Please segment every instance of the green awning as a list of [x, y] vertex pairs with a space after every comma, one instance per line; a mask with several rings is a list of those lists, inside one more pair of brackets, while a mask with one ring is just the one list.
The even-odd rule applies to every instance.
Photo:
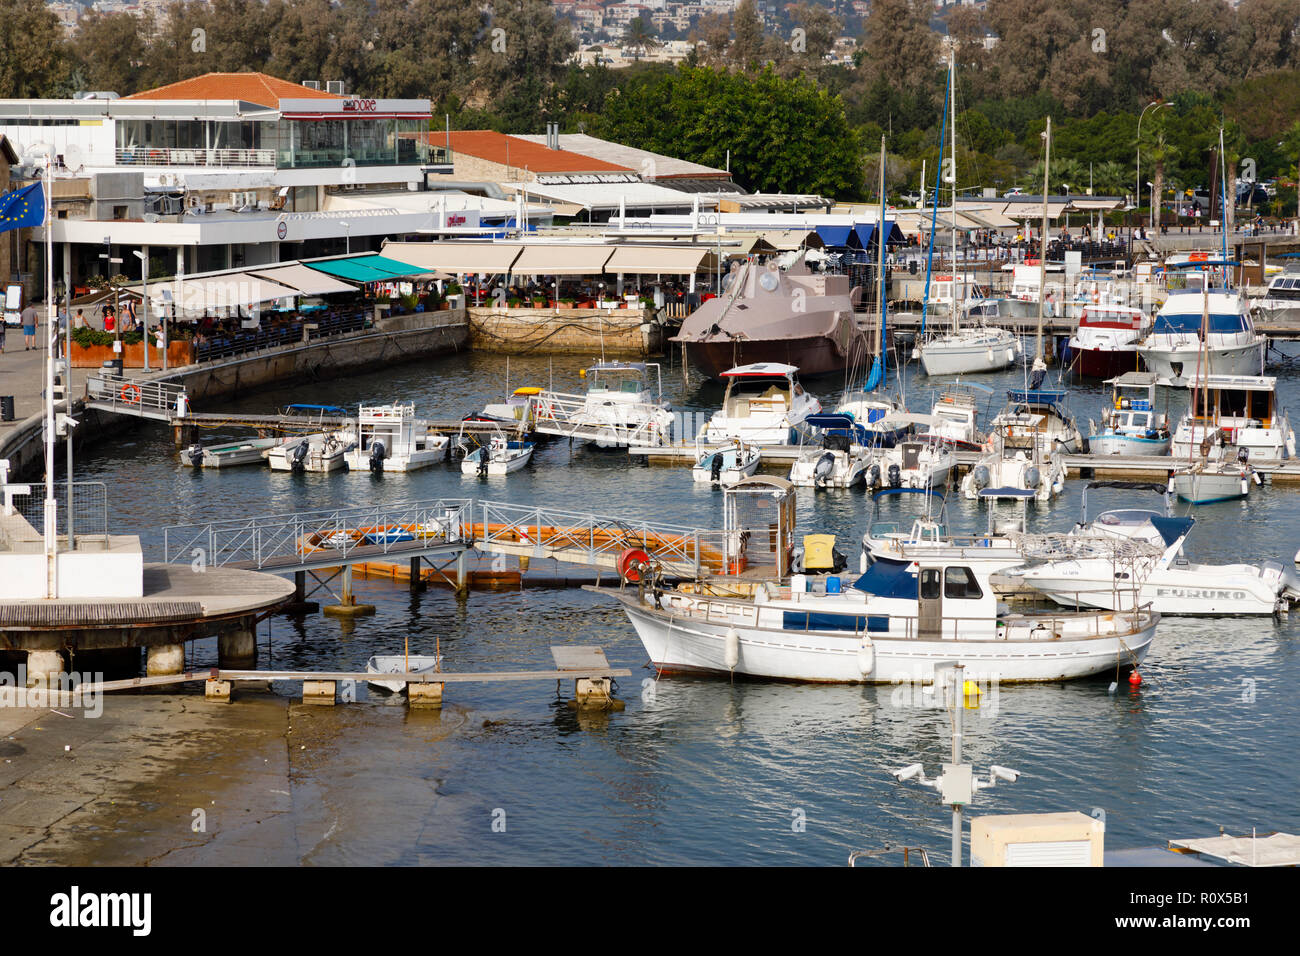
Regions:
[[376, 254], [366, 254], [352, 257], [302, 263], [313, 269], [340, 278], [363, 283], [391, 281], [395, 279], [428, 274], [428, 269], [395, 260]]

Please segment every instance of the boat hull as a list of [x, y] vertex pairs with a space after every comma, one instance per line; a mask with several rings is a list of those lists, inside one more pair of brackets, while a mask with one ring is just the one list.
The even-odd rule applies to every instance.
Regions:
[[920, 346], [920, 360], [926, 375], [932, 377], [999, 371], [1017, 362], [1023, 353], [1019, 338], [1011, 334], [993, 341], [971, 342], [951, 342], [941, 338], [929, 341]]
[[797, 366], [802, 377], [843, 371], [850, 363], [852, 355], [857, 354], [860, 362], [866, 348], [865, 337], [855, 333], [858, 347], [843, 350], [835, 339], [825, 336], [812, 336], [789, 339], [752, 340], [746, 339], [725, 339], [714, 341], [689, 341], [684, 343], [689, 366], [710, 378], [719, 379], [724, 372], [737, 366], [760, 363], [776, 363]]
[[1074, 356], [1074, 363], [1076, 371], [1085, 377], [1112, 378], [1127, 372], [1141, 370], [1136, 345], [1126, 350], [1080, 348], [1072, 342], [1070, 346]]
[[1143, 437], [1111, 433], [1098, 433], [1087, 437], [1088, 453], [1098, 455], [1161, 456], [1170, 453], [1171, 437], [1147, 439]]
[[[726, 666], [728, 624], [678, 618], [624, 601], [624, 607], [653, 664], [662, 673], [706, 673], [809, 682], [897, 684], [933, 682], [936, 662], [958, 661], [964, 664], [971, 679], [1011, 682], [1056, 681], [1084, 677], [1140, 664], [1148, 652], [1158, 618], [1150, 618], [1149, 626], [1112, 637], [1046, 641], [922, 639], [873, 635], [865, 642], [853, 633], [805, 631], [789, 632], [738, 626], [738, 661], [734, 669]], [[868, 657], [870, 666], [864, 673], [863, 665]]]
[[[1159, 384], [1177, 387], [1188, 387], [1198, 372], [1198, 363], [1201, 359], [1199, 341], [1194, 336], [1178, 347], [1161, 347], [1154, 345], [1139, 347], [1139, 353], [1147, 369], [1158, 376]], [[1203, 362], [1209, 375], [1237, 375], [1258, 376], [1263, 374], [1266, 338], [1261, 336], [1248, 344], [1209, 349]]]
[[1207, 473], [1175, 475], [1172, 481], [1173, 489], [1179, 500], [1186, 501], [1193, 504], [1206, 504], [1249, 497], [1250, 478], [1245, 478], [1235, 473], [1223, 474]]

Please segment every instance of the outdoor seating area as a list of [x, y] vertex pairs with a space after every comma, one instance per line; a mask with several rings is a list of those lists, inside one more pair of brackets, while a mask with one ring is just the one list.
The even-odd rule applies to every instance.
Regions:
[[241, 329], [226, 323], [213, 323], [205, 332], [204, 325], [208, 320], [201, 321], [194, 338], [194, 360], [198, 362], [211, 361], [284, 345], [325, 338], [362, 330], [371, 325], [370, 312], [353, 307], [286, 314], [266, 321], [257, 329]]

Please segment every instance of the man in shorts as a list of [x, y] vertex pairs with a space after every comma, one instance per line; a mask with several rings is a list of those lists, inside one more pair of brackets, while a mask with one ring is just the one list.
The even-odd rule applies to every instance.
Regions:
[[38, 313], [34, 303], [30, 303], [21, 313], [21, 322], [23, 330], [25, 346], [24, 350], [29, 350], [36, 347], [36, 335], [38, 319]]

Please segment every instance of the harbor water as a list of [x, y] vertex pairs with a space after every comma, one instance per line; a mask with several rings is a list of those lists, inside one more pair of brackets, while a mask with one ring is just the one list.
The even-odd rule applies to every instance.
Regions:
[[[935, 864], [947, 862], [950, 816], [932, 789], [896, 782], [889, 771], [919, 761], [932, 775], [949, 756], [949, 712], [910, 686], [819, 686], [654, 676], [634, 631], [615, 602], [578, 589], [473, 592], [463, 601], [444, 588], [411, 595], [403, 582], [358, 578], [356, 591], [379, 612], [352, 624], [316, 615], [274, 618], [260, 627], [261, 668], [358, 671], [372, 654], [442, 650], [450, 670], [550, 669], [552, 644], [600, 645], [613, 665], [634, 671], [617, 689], [625, 711], [576, 714], [546, 683], [450, 684], [441, 714], [418, 713], [360, 689], [358, 703], [313, 711], [320, 753], [336, 777], [312, 812], [329, 821], [305, 860], [323, 864], [506, 863], [844, 864], [850, 850], [896, 845], [925, 846]], [[972, 814], [1077, 810], [1105, 818], [1107, 848], [1159, 845], [1172, 838], [1300, 828], [1299, 773], [1290, 747], [1300, 716], [1300, 620], [1267, 618], [1165, 618], [1135, 689], [1112, 674], [1072, 683], [987, 688], [980, 711], [967, 711], [964, 758], [985, 774], [991, 762], [1021, 771], [1020, 781], [979, 792]], [[406, 475], [274, 473], [264, 468], [197, 471], [181, 466], [167, 428], [147, 424], [80, 452], [77, 478], [107, 483], [113, 531], [141, 534], [148, 560], [162, 560], [162, 526], [237, 517], [443, 497], [473, 497], [705, 528], [721, 527], [722, 494], [692, 481], [688, 467], [648, 466], [619, 450], [546, 442], [526, 469], [502, 479], [463, 476], [456, 461]], [[258, 393], [207, 411], [267, 412], [286, 404], [413, 401], [420, 416], [458, 419], [524, 384], [581, 392], [577, 357], [525, 356], [506, 358], [470, 353], [359, 376]], [[1300, 488], [1264, 486], [1247, 500], [1199, 507], [1187, 554], [1203, 563], [1291, 561], [1300, 543]], [[833, 532], [855, 571], [861, 536], [871, 520], [871, 497], [862, 491], [798, 490], [799, 532]], [[723, 388], [673, 366], [663, 371], [666, 394], [688, 427], [700, 426], [720, 403]], [[1072, 478], [1060, 500], [1030, 510], [1030, 530], [1067, 530], [1079, 515], [1083, 481]], [[1071, 383], [1070, 405], [1084, 430], [1108, 396], [1100, 382]], [[1088, 497], [1091, 515], [1112, 507], [1162, 507], [1157, 495], [1097, 490]], [[949, 529], [984, 529], [986, 511], [954, 494], [946, 507]], [[934, 387], [912, 365], [907, 368], [908, 407], [928, 413]], [[995, 389], [984, 425], [1024, 374], [1012, 371], [975, 379]], [[1300, 416], [1300, 373], [1281, 368], [1278, 400]], [[844, 383], [833, 377], [805, 382], [830, 410]], [[1188, 400], [1186, 391], [1160, 389], [1173, 425]], [[195, 644], [192, 665], [215, 665], [215, 640]], [[204, 443], [241, 434], [212, 430]]]

